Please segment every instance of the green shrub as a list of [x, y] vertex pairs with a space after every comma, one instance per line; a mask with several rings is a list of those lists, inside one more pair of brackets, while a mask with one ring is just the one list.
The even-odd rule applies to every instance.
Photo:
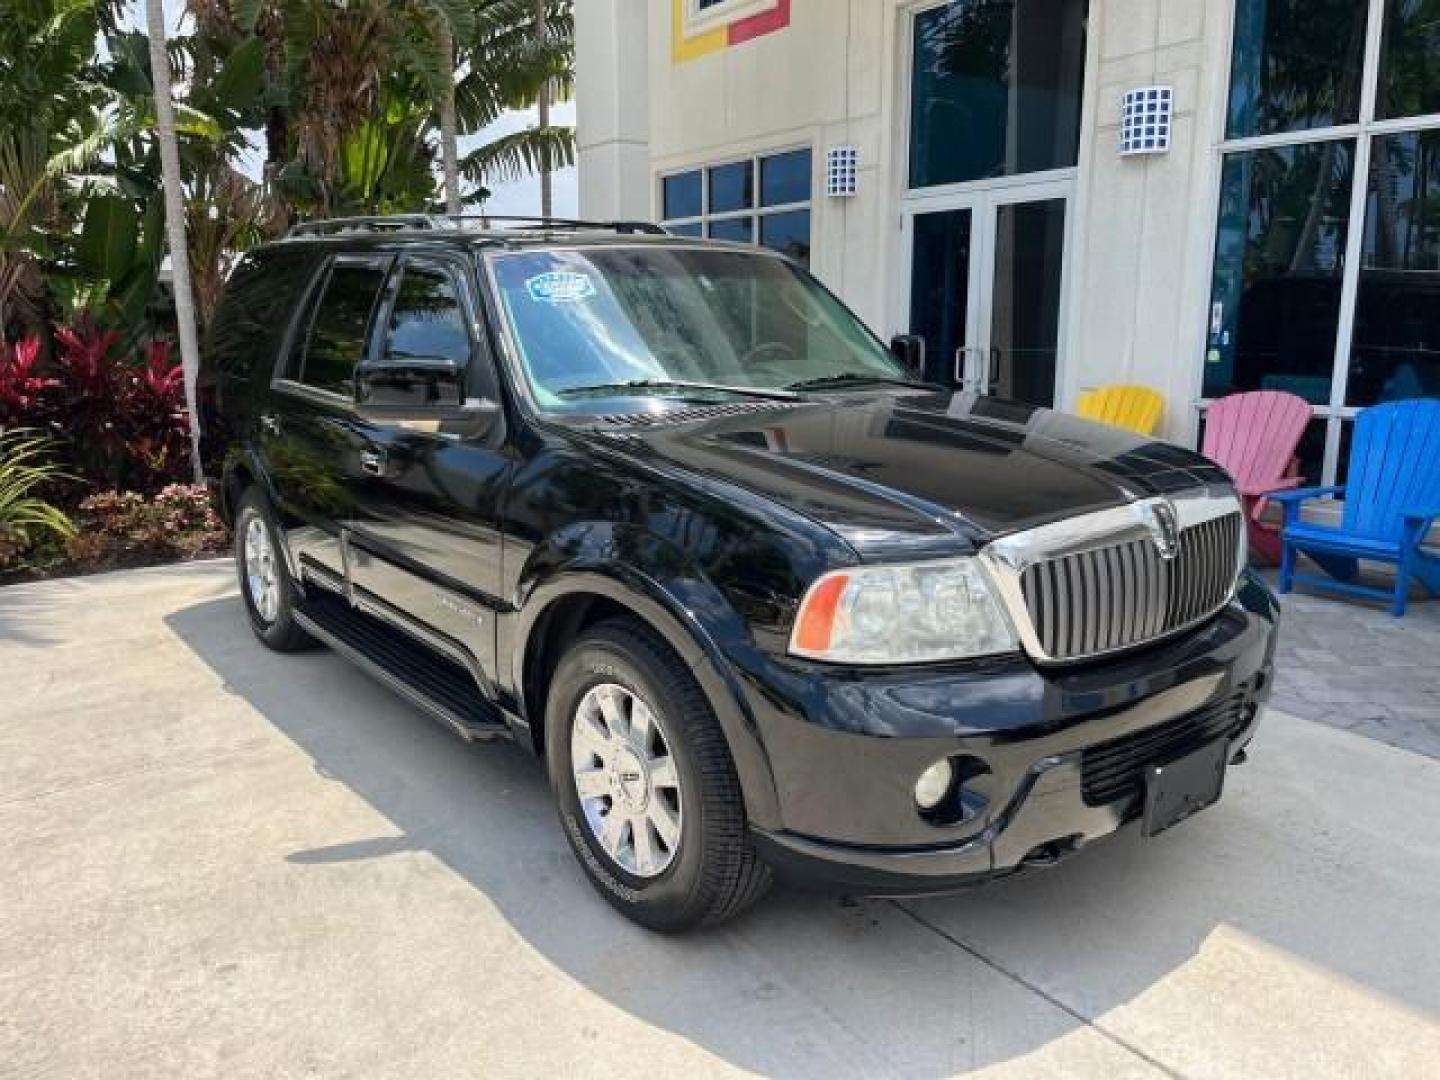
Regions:
[[30, 429], [14, 429], [0, 433], [0, 570], [18, 561], [32, 545], [43, 537], [70, 538], [76, 533], [66, 514], [45, 500], [38, 492], [65, 479], [65, 475], [52, 459], [50, 442]]

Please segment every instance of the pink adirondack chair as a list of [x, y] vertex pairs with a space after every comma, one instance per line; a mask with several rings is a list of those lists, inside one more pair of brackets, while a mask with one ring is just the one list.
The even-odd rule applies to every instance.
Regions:
[[1246, 505], [1248, 538], [1252, 554], [1265, 563], [1278, 562], [1283, 547], [1278, 529], [1265, 525], [1261, 519], [1271, 493], [1298, 487], [1303, 480], [1298, 475], [1297, 447], [1313, 415], [1312, 406], [1294, 394], [1277, 391], [1258, 391], [1237, 394], [1214, 402], [1207, 411], [1203, 453], [1230, 472]]

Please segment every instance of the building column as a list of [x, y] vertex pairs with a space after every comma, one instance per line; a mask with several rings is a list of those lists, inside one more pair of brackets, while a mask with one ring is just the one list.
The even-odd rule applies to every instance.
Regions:
[[585, 0], [575, 5], [577, 138], [580, 217], [598, 220], [648, 220], [652, 217], [649, 148], [647, 0]]

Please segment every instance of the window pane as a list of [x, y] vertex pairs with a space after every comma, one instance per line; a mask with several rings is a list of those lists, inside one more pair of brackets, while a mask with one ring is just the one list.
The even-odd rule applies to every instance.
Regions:
[[1223, 166], [1204, 392], [1209, 398], [1240, 390], [1277, 389], [1289, 391], [1320, 405], [1330, 401], [1354, 154], [1354, 142], [1344, 140], [1227, 155]]
[[714, 239], [749, 243], [753, 241], [753, 218], [749, 217], [736, 218], [711, 221], [708, 226], [710, 238]]
[[662, 217], [667, 218], [698, 217], [702, 212], [701, 189], [701, 173], [696, 171], [664, 178], [662, 182]]
[[1378, 137], [1373, 142], [1355, 326], [1347, 390], [1347, 404], [1360, 407], [1383, 401], [1440, 395], [1440, 130]]
[[957, 351], [966, 344], [972, 246], [973, 218], [970, 208], [915, 214], [913, 229], [911, 308], [909, 330], [925, 340], [925, 379], [952, 386], [956, 376]]
[[1440, 0], [1388, 0], [1381, 58], [1380, 85], [1376, 106], [1379, 118], [1414, 116], [1440, 112]]
[[750, 209], [753, 205], [753, 162], [747, 161], [709, 169], [709, 212], [719, 213]]
[[386, 352], [391, 359], [401, 361], [417, 361], [441, 358], [452, 360], [462, 366], [469, 365], [470, 341], [463, 312], [451, 279], [442, 271], [412, 267], [405, 270], [389, 322]]
[[310, 332], [300, 381], [310, 386], [349, 397], [353, 395], [352, 371], [363, 357], [371, 317], [384, 276], [380, 267], [339, 265], [332, 271]]
[[696, 222], [682, 224], [674, 224], [668, 223], [663, 226], [668, 232], [675, 236], [699, 238], [703, 235], [702, 223]]
[[793, 211], [764, 216], [760, 220], [760, 243], [764, 246], [781, 252], [805, 265], [809, 265], [811, 218], [810, 211]]
[[812, 156], [810, 150], [801, 150], [764, 158], [761, 162], [761, 206], [772, 206], [803, 202], [811, 200], [812, 180]]
[[1053, 405], [1059, 336], [1059, 321], [1066, 205], [1063, 199], [1004, 205], [997, 208], [995, 234], [996, 242], [991, 321], [991, 359], [998, 384], [989, 391], [1004, 398], [1047, 407]]
[[1076, 165], [1084, 68], [1087, 0], [958, 0], [916, 15], [914, 22], [909, 185], [916, 188]]
[[1234, 138], [1301, 130], [1355, 122], [1358, 118], [1368, 6], [1368, 0], [1237, 0], [1227, 135]]

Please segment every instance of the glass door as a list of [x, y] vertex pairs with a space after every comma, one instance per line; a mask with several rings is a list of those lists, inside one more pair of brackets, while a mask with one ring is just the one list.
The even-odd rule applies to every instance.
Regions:
[[978, 377], [976, 358], [980, 348], [978, 325], [973, 316], [980, 306], [975, 219], [975, 205], [955, 205], [945, 209], [906, 216], [911, 252], [911, 283], [908, 317], [909, 332], [925, 339], [925, 380], [969, 390]]
[[1068, 182], [1014, 185], [909, 207], [904, 218], [910, 282], [905, 315], [909, 331], [926, 339], [926, 378], [971, 393], [995, 395], [1045, 407], [1054, 405], [1064, 296], [1063, 260], [1067, 222]]

